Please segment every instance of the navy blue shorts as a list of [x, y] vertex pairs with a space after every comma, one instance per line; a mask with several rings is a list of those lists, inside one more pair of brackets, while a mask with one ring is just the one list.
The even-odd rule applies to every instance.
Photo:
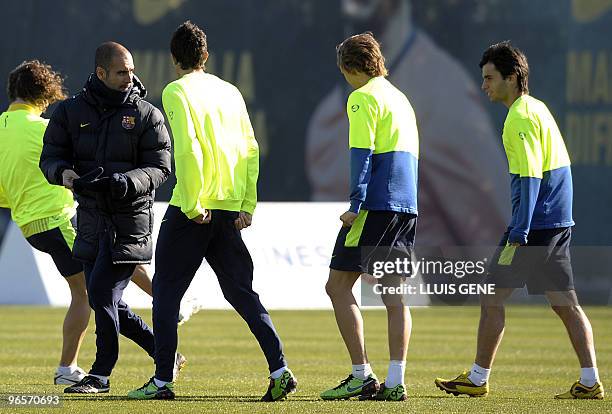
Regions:
[[527, 238], [528, 242], [527, 246], [507, 246], [509, 232], [505, 233], [493, 257], [485, 283], [493, 283], [498, 288], [521, 288], [527, 285], [528, 294], [542, 294], [547, 291], [568, 291], [574, 289], [574, 284], [570, 253], [571, 227], [553, 229], [535, 230], [530, 231]]
[[60, 274], [65, 277], [71, 276], [82, 272], [83, 268], [82, 264], [73, 258], [72, 253], [72, 248], [75, 236], [76, 215], [71, 220], [61, 224], [59, 227], [29, 236], [26, 239], [31, 246], [38, 250], [48, 254], [51, 256]]
[[388, 211], [373, 211], [361, 210], [351, 227], [341, 227], [333, 251], [330, 265], [331, 269], [343, 271], [362, 272], [372, 274], [372, 266], [375, 261], [382, 261], [399, 256], [410, 255], [413, 247], [416, 233], [417, 216], [413, 214]]

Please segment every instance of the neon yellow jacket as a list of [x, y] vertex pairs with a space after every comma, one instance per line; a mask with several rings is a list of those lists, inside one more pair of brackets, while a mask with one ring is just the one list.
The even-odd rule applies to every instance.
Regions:
[[8, 200], [4, 194], [4, 192], [2, 188], [0, 186], [0, 208], [10, 208], [8, 202]]
[[[59, 226], [63, 220], [68, 219], [75, 214], [75, 204], [71, 192], [65, 188], [49, 184], [39, 168], [39, 163], [43, 142], [43, 136], [48, 123], [47, 119], [40, 117], [40, 110], [27, 104], [12, 104], [8, 110], [0, 115], [0, 206], [10, 208], [12, 218], [21, 229], [26, 237]], [[36, 226], [27, 226], [32, 223]]]
[[357, 213], [361, 207], [366, 210], [379, 210], [418, 214], [417, 201], [419, 143], [417, 124], [414, 111], [406, 96], [385, 78], [381, 76], [371, 78], [367, 83], [350, 94], [347, 103], [347, 114], [349, 119], [350, 175], [350, 210]]
[[243, 97], [235, 86], [212, 75], [201, 72], [192, 72], [167, 85], [162, 94], [163, 106], [171, 127], [174, 143], [175, 170], [177, 181], [170, 204], [181, 208], [182, 212], [191, 219], [203, 213], [205, 209], [215, 209], [231, 211], [245, 211], [252, 214], [255, 208], [257, 199], [257, 181], [259, 170], [259, 151]]
[[529, 231], [536, 230], [569, 227], [575, 225], [572, 216], [573, 188], [569, 156], [562, 136], [552, 115], [544, 103], [528, 95], [522, 95], [510, 106], [503, 130], [503, 144], [506, 152], [511, 179], [512, 220], [509, 226], [509, 242], [517, 242], [526, 245]]

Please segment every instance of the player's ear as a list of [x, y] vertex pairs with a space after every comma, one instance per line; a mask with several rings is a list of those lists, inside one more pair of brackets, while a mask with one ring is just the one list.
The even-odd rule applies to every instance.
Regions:
[[97, 76], [100, 80], [106, 80], [107, 76], [107, 73], [105, 69], [99, 66], [97, 66], [95, 72]]
[[517, 76], [515, 73], [511, 73], [506, 79], [510, 84], [516, 87], [518, 87], [518, 83]]
[[206, 51], [204, 51], [203, 56], [203, 63], [206, 63], [209, 57], [209, 53]]

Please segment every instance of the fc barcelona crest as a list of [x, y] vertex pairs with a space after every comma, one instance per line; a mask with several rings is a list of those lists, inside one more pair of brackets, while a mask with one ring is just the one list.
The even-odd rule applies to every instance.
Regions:
[[122, 119], [122, 127], [128, 130], [130, 130], [134, 128], [135, 126], [135, 117], [133, 116], [123, 116]]

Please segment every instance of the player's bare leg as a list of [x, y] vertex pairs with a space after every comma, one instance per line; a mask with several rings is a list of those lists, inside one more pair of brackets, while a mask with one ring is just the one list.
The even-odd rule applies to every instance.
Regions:
[[152, 277], [149, 275], [147, 267], [143, 265], [137, 265], [133, 273], [131, 280], [142, 290], [150, 296], [153, 296], [152, 289]]
[[323, 391], [320, 395], [322, 399], [327, 400], [346, 399], [357, 396], [361, 398], [371, 398], [378, 392], [380, 385], [369, 364], [365, 347], [362, 316], [356, 300], [352, 292], [352, 289], [361, 272], [340, 271], [331, 269], [325, 290], [331, 299], [339, 329], [350, 356], [352, 364], [352, 373], [338, 385]]
[[588, 318], [579, 304], [574, 289], [566, 292], [560, 291], [553, 292], [548, 290], [545, 294], [553, 309], [563, 322], [565, 326], [580, 363], [581, 367], [596, 367], [596, 358], [592, 327]]
[[[381, 400], [405, 400], [407, 396], [404, 380], [406, 365], [406, 358], [410, 336], [412, 323], [410, 311], [404, 302], [404, 298], [402, 294], [383, 294], [381, 296], [387, 311], [388, 329], [388, 342], [390, 359], [386, 378], [375, 398]], [[392, 287], [399, 288], [405, 279], [397, 276], [388, 276], [380, 279], [380, 283], [385, 287]]]
[[555, 395], [555, 399], [573, 399], [577, 398], [586, 399], [604, 399], [604, 389], [598, 374], [592, 327], [589, 320], [579, 304], [574, 290], [568, 291], [547, 291], [545, 294], [553, 309], [563, 322], [566, 328], [567, 332], [580, 363], [581, 369], [580, 379], [573, 384], [568, 392]]
[[496, 290], [495, 295], [481, 295], [481, 312], [478, 333], [475, 363], [483, 368], [490, 369], [495, 357], [497, 350], [502, 339], [505, 328], [505, 309], [504, 302], [512, 293], [514, 289], [501, 288]]
[[362, 316], [355, 298], [352, 292], [352, 288], [356, 281], [360, 277], [360, 272], [353, 272], [341, 271], [330, 269], [329, 278], [326, 285], [326, 291], [332, 302], [338, 327], [348, 351], [353, 365], [364, 364], [368, 362], [365, 348]]
[[488, 381], [492, 365], [505, 330], [505, 308], [504, 303], [514, 290], [513, 288], [500, 288], [495, 290], [495, 295], [481, 295], [481, 312], [478, 332], [476, 358], [471, 370], [464, 372], [453, 379], [436, 378], [434, 382], [438, 388], [450, 394], [457, 395], [464, 394], [474, 397], [485, 397], [489, 391]]
[[390, 360], [395, 360], [404, 361], [406, 358], [410, 336], [412, 323], [411, 314], [408, 306], [402, 305], [392, 305], [386, 307], [388, 319], [388, 335]]
[[63, 343], [60, 366], [72, 366], [77, 365], [77, 361], [79, 350], [87, 329], [91, 310], [88, 301], [85, 279], [83, 272], [65, 278], [69, 286], [71, 293], [71, 302], [65, 317], [63, 325]]
[[[386, 306], [388, 323], [388, 337], [390, 360], [395, 361], [405, 361], [411, 332], [412, 322], [409, 307], [405, 305], [403, 294], [383, 294], [381, 297], [385, 306]], [[399, 288], [406, 279], [398, 276], [390, 275], [380, 279], [380, 283], [385, 287], [390, 287]]]

